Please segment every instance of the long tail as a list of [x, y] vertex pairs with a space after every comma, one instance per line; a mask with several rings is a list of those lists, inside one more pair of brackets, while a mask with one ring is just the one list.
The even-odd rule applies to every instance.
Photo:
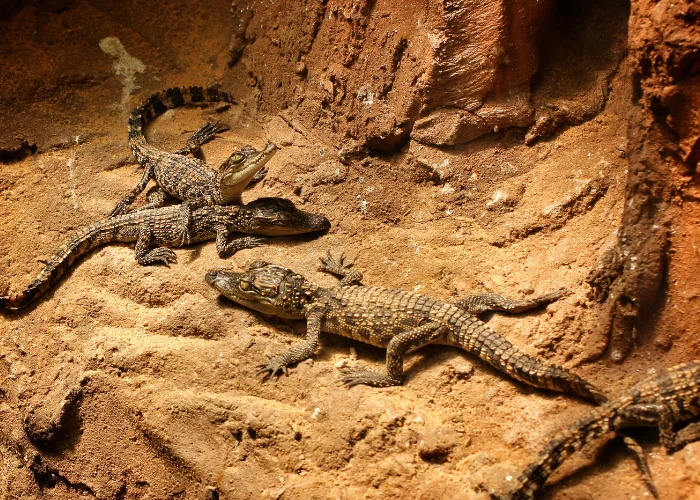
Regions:
[[145, 160], [143, 149], [146, 144], [143, 129], [147, 124], [166, 111], [170, 109], [193, 103], [206, 102], [224, 102], [234, 104], [235, 100], [229, 93], [213, 88], [206, 88], [194, 86], [188, 87], [175, 87], [154, 94], [143, 103], [132, 111], [129, 120], [129, 141], [132, 152], [139, 162]]
[[552, 473], [571, 455], [580, 449], [591, 440], [613, 430], [614, 402], [597, 408], [562, 432], [558, 434], [540, 454], [539, 459], [530, 464], [519, 478], [517, 487], [507, 495], [506, 500], [529, 500], [534, 499], [536, 494]]
[[46, 266], [33, 282], [28, 285], [23, 291], [14, 295], [0, 296], [0, 305], [8, 309], [21, 309], [37, 299], [53, 286], [78, 258], [94, 248], [112, 240], [112, 235], [119, 221], [119, 217], [98, 222], [72, 233], [67, 243], [60, 247], [46, 264]]
[[607, 401], [606, 396], [592, 384], [563, 368], [555, 365], [546, 365], [539, 360], [521, 352], [507, 340], [478, 319], [471, 317], [460, 329], [457, 335], [460, 345], [466, 350], [475, 354], [496, 368], [527, 384], [560, 392], [577, 394], [598, 404], [602, 404]]

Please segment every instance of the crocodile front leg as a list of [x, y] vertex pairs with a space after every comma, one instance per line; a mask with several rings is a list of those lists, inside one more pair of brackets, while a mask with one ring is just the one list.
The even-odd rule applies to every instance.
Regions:
[[322, 263], [319, 267], [318, 270], [322, 272], [326, 272], [343, 278], [339, 281], [341, 286], [361, 285], [361, 281], [363, 277], [362, 273], [351, 268], [354, 266], [354, 261], [345, 263], [345, 257], [344, 253], [336, 260], [329, 250], [326, 256], [319, 257]]
[[265, 166], [255, 174], [252, 178], [250, 182], [251, 184], [260, 182], [260, 181], [264, 179], [267, 174], [269, 170], [267, 166]]
[[413, 329], [408, 330], [392, 338], [387, 348], [385, 373], [381, 373], [364, 367], [344, 369], [342, 380], [348, 386], [363, 384], [379, 387], [401, 385], [403, 378], [403, 360], [405, 355], [429, 343], [433, 340], [447, 333], [447, 327], [434, 323], [428, 323]]
[[257, 375], [266, 374], [271, 378], [283, 373], [287, 375], [287, 367], [298, 363], [312, 357], [319, 345], [321, 329], [321, 324], [325, 311], [325, 305], [318, 303], [310, 306], [307, 316], [307, 334], [304, 342], [293, 346], [285, 353], [280, 356], [270, 358], [267, 362], [258, 366]]
[[224, 224], [216, 225], [216, 246], [217, 252], [220, 258], [226, 258], [233, 255], [240, 250], [253, 248], [261, 246], [267, 242], [267, 239], [262, 237], [250, 236], [240, 237], [228, 242], [229, 231]]

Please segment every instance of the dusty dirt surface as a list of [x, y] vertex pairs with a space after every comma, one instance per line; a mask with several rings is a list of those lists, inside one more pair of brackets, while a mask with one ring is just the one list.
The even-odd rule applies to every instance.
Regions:
[[[387, 2], [11, 2], [0, 10], [0, 283], [15, 292], [31, 281], [68, 233], [105, 216], [142, 173], [127, 149], [127, 111], [148, 94], [174, 85], [221, 83], [240, 103], [218, 112], [214, 107], [176, 109], [159, 118], [146, 131], [151, 143], [175, 150], [208, 118], [231, 124], [231, 130], [203, 148], [208, 162], [219, 165], [237, 146], [263, 146], [268, 139], [283, 147], [270, 163], [268, 176], [244, 194], [244, 201], [262, 196], [284, 196], [332, 221], [330, 233], [317, 237], [278, 239], [222, 262], [211, 243], [178, 250], [178, 264], [142, 268], [123, 244], [92, 251], [34, 308], [0, 317], [0, 498], [486, 498], [507, 491], [521, 471], [560, 428], [589, 411], [590, 405], [572, 397], [523, 386], [487, 366], [467, 353], [433, 345], [409, 357], [404, 386], [377, 390], [338, 382], [338, 368], [358, 361], [381, 367], [385, 352], [347, 339], [327, 335], [313, 361], [306, 361], [278, 380], [261, 383], [254, 368], [268, 356], [283, 352], [306, 331], [303, 323], [269, 319], [224, 301], [202, 280], [207, 270], [218, 266], [239, 269], [259, 258], [296, 270], [328, 286], [335, 280], [317, 273], [318, 256], [330, 248], [356, 258], [365, 283], [419, 291], [447, 302], [478, 290], [524, 298], [565, 286], [574, 292], [556, 304], [514, 318], [493, 314], [488, 323], [527, 353], [566, 366], [612, 394], [672, 364], [698, 358], [700, 186], [693, 168], [673, 170], [673, 193], [668, 225], [667, 272], [646, 328], [638, 329], [634, 351], [621, 365], [606, 356], [610, 340], [594, 311], [597, 306], [586, 279], [617, 243], [625, 209], [630, 118], [638, 98], [634, 77], [637, 60], [625, 55], [629, 6], [621, 2], [587, 3], [602, 9], [550, 1], [520, 17], [502, 1], [501, 10], [487, 10], [488, 2], [466, 2], [461, 11], [448, 1], [438, 7], [427, 1], [397, 17]], [[575, 455], [550, 480], [542, 498], [644, 498], [649, 495], [619, 439], [604, 440]], [[662, 498], [696, 498], [700, 496], [699, 442], [668, 457], [652, 431], [639, 433]], [[471, 58], [450, 59], [450, 40], [436, 41], [428, 36], [439, 28], [448, 33], [470, 9], [484, 8], [481, 25], [501, 43], [493, 46], [495, 59], [459, 76], [445, 69]], [[681, 113], [683, 160], [693, 162], [693, 118]], [[447, 86], [479, 76], [469, 99], [449, 94]]]

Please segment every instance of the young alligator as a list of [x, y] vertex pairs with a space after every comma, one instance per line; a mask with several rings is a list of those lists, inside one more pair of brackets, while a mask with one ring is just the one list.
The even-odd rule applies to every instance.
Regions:
[[216, 172], [208, 164], [196, 158], [188, 157], [187, 153], [195, 152], [201, 145], [214, 137], [221, 129], [215, 124], [206, 123], [189, 140], [186, 147], [172, 153], [160, 150], [146, 142], [142, 127], [169, 109], [189, 103], [214, 102], [236, 103], [231, 95], [216, 88], [191, 87], [173, 88], [153, 95], [140, 106], [133, 110], [129, 119], [129, 145], [134, 156], [144, 168], [143, 176], [136, 187], [124, 197], [110, 213], [110, 217], [122, 214], [134, 200], [145, 188], [151, 178], [155, 179], [158, 189], [149, 195], [148, 209], [162, 206], [167, 194], [183, 201], [180, 207], [182, 218], [178, 226], [182, 245], [190, 238], [191, 209], [209, 205], [228, 205], [239, 203], [241, 193], [277, 150], [276, 145], [269, 143], [261, 152], [248, 145], [233, 153]]
[[[555, 437], [540, 454], [539, 459], [528, 466], [519, 479], [517, 488], [506, 497], [510, 500], [520, 500], [533, 499], [548, 477], [572, 454], [590, 441], [607, 433], [635, 426], [658, 426], [661, 443], [669, 453], [675, 452], [690, 442], [700, 439], [700, 423], [694, 423], [676, 433], [674, 424], [684, 422], [700, 414], [700, 360], [672, 367], [659, 376], [641, 381], [621, 396], [595, 409]], [[633, 452], [646, 484], [652, 494], [658, 499], [658, 494], [652, 482], [646, 459], [639, 445], [629, 437], [625, 437], [625, 441]]]
[[[0, 305], [10, 309], [22, 308], [39, 297], [53, 286], [78, 257], [99, 246], [114, 242], [136, 242], [135, 252], [138, 263], [144, 266], [159, 262], [166, 263], [177, 261], [175, 253], [167, 247], [182, 247], [178, 230], [181, 220], [181, 214], [178, 206], [169, 206], [118, 216], [95, 223], [73, 233], [66, 244], [59, 248], [36, 279], [23, 291], [15, 295], [0, 297]], [[262, 236], [275, 236], [301, 234], [329, 229], [330, 223], [325, 217], [297, 209], [291, 201], [280, 198], [260, 198], [245, 205], [223, 206], [206, 206], [194, 210], [192, 214], [192, 243], [216, 238], [216, 249], [221, 258], [227, 257], [242, 249], [255, 247], [265, 242], [263, 238], [243, 237], [227, 242], [230, 232], [239, 232]], [[149, 251], [152, 244], [160, 246]]]
[[604, 402], [605, 396], [593, 385], [560, 367], [550, 366], [521, 352], [474, 315], [485, 310], [524, 310], [555, 300], [569, 292], [562, 290], [527, 301], [514, 301], [490, 294], [474, 295], [462, 302], [459, 306], [440, 302], [412, 292], [359, 285], [362, 275], [343, 263], [343, 258], [335, 261], [330, 254], [322, 260], [321, 270], [343, 277], [339, 287], [323, 288], [307, 282], [305, 278], [286, 268], [259, 261], [252, 264], [248, 271], [241, 273], [212, 269], [206, 276], [207, 283], [235, 302], [261, 312], [285, 318], [307, 320], [306, 340], [260, 366], [259, 372], [272, 376], [287, 371], [287, 367], [311, 357], [318, 347], [321, 330], [342, 335], [373, 345], [387, 348], [386, 369], [383, 374], [364, 368], [345, 370], [343, 380], [348, 385], [364, 384], [381, 387], [401, 384], [403, 377], [403, 359], [405, 355], [427, 344], [433, 343], [456, 346], [476, 355], [488, 363], [518, 380], [537, 387], [576, 394], [596, 402]]

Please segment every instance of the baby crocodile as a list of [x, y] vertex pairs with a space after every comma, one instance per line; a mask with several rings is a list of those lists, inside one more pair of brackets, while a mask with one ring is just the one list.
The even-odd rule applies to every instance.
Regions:
[[131, 113], [129, 120], [129, 145], [134, 156], [144, 168], [143, 176], [136, 187], [120, 201], [110, 214], [110, 217], [124, 213], [134, 200], [145, 188], [152, 177], [157, 183], [158, 189], [149, 195], [148, 209], [162, 206], [167, 194], [183, 201], [180, 207], [182, 216], [178, 226], [183, 245], [190, 236], [191, 210], [198, 207], [210, 205], [228, 205], [239, 203], [241, 193], [277, 150], [276, 145], [269, 143], [261, 152], [248, 145], [232, 154], [216, 172], [204, 161], [186, 155], [193, 152], [223, 129], [214, 124], [206, 123], [189, 140], [186, 147], [172, 153], [160, 150], [146, 142], [142, 127], [169, 109], [189, 103], [216, 102], [236, 103], [231, 95], [216, 88], [191, 87], [173, 88], [153, 95]]
[[[700, 439], [700, 423], [693, 423], [678, 431], [674, 431], [674, 424], [681, 423], [700, 415], [700, 360], [673, 366], [659, 376], [641, 381], [620, 396], [595, 409], [552, 439], [536, 461], [529, 465], [520, 477], [516, 489], [507, 496], [507, 500], [526, 500], [533, 499], [548, 477], [572, 454], [593, 439], [610, 432], [619, 431], [627, 427], [644, 426], [658, 427], [661, 442], [669, 454], [677, 451], [690, 442]], [[652, 494], [658, 499], [657, 490], [653, 484], [646, 459], [639, 445], [631, 437], [625, 437], [625, 441], [633, 453], [646, 484]]]
[[319, 270], [342, 276], [339, 287], [323, 288], [309, 282], [302, 276], [289, 269], [261, 261], [253, 262], [248, 271], [241, 273], [213, 269], [205, 275], [207, 283], [235, 302], [261, 312], [285, 318], [307, 320], [306, 340], [260, 366], [259, 373], [274, 375], [287, 371], [287, 367], [311, 357], [318, 347], [321, 330], [337, 334], [387, 349], [386, 368], [382, 374], [362, 367], [345, 371], [343, 380], [348, 385], [364, 384], [381, 387], [401, 384], [403, 377], [403, 359], [405, 355], [427, 344], [433, 343], [456, 346], [476, 355], [488, 363], [518, 380], [537, 387], [575, 394], [599, 403], [606, 397], [593, 385], [560, 367], [550, 366], [521, 352], [476, 317], [476, 313], [486, 310], [525, 310], [557, 299], [569, 292], [561, 290], [527, 301], [514, 301], [490, 294], [472, 295], [458, 306], [442, 302], [408, 291], [358, 285], [363, 275], [344, 263], [342, 257], [336, 262], [329, 253]]
[[[181, 246], [178, 230], [181, 219], [179, 206], [170, 206], [126, 214], [94, 223], [73, 233], [66, 244], [59, 248], [36, 279], [19, 294], [0, 297], [0, 305], [10, 309], [22, 308], [38, 298], [53, 286], [78, 257], [99, 246], [114, 242], [136, 242], [135, 253], [138, 264], [147, 265], [159, 262], [166, 263], [177, 261], [175, 253], [166, 246], [177, 247]], [[230, 232], [240, 232], [253, 235], [272, 236], [301, 234], [329, 229], [330, 223], [325, 217], [297, 209], [291, 201], [280, 198], [260, 198], [245, 205], [221, 206], [215, 205], [195, 209], [192, 214], [192, 243], [216, 238], [216, 249], [221, 258], [227, 257], [242, 249], [255, 247], [265, 242], [263, 238], [243, 237], [227, 242]], [[150, 250], [152, 244], [160, 246]]]

